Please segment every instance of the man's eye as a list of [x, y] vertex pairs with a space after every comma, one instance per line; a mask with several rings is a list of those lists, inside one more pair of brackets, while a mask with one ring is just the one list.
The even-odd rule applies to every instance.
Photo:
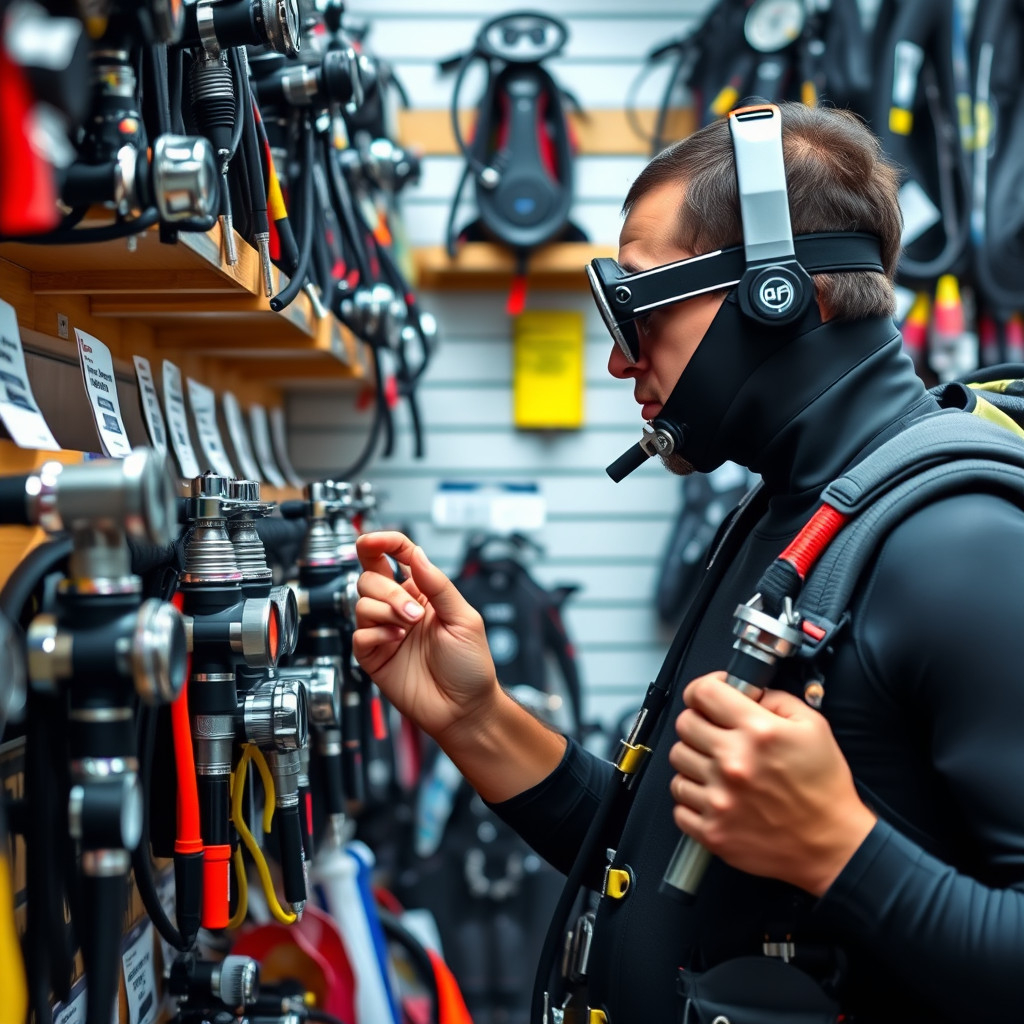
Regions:
[[643, 334], [649, 334], [651, 326], [652, 315], [649, 313], [642, 315], [634, 320], [638, 331]]

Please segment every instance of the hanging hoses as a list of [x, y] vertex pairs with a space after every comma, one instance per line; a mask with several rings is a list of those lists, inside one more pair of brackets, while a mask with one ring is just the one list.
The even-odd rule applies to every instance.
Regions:
[[132, 853], [132, 867], [137, 888], [145, 910], [164, 941], [180, 953], [188, 952], [195, 944], [195, 938], [187, 940], [169, 919], [158, 894], [154, 880], [150, 849], [150, 802], [148, 798], [152, 775], [152, 754], [156, 744], [157, 722], [155, 709], [143, 705], [138, 709], [137, 726], [140, 779], [144, 792], [142, 829], [139, 844]]
[[[964, 271], [970, 232], [969, 172], [958, 110], [958, 93], [967, 86], [958, 82], [957, 51], [964, 47], [954, 0], [906, 0], [893, 11], [882, 50], [885, 58], [877, 73], [871, 123], [888, 157], [905, 170], [900, 203], [905, 209], [904, 245], [899, 264], [900, 280], [931, 288], [939, 276]], [[905, 211], [916, 211], [912, 220]]]
[[314, 154], [313, 128], [307, 121], [303, 126], [302, 136], [303, 144], [301, 188], [292, 190], [292, 208], [299, 204], [302, 220], [301, 232], [297, 241], [299, 257], [297, 266], [287, 285], [269, 301], [272, 310], [279, 311], [290, 305], [304, 285], [308, 270], [313, 246], [315, 195], [312, 183], [312, 169]]
[[1019, 241], [1022, 231], [1021, 166], [1024, 149], [1024, 105], [1021, 88], [1020, 56], [1024, 50], [1024, 21], [1017, 5], [1007, 0], [979, 0], [975, 10], [971, 63], [974, 70], [973, 105], [977, 116], [973, 154], [972, 222], [975, 282], [983, 302], [1002, 321], [1024, 307], [1024, 268]]

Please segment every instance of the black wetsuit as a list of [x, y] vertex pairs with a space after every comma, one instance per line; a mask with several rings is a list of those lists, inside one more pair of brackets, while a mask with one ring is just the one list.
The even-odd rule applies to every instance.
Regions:
[[[732, 457], [761, 474], [772, 497], [767, 512], [742, 544], [695, 630], [621, 835], [607, 836], [617, 865], [629, 865], [636, 881], [624, 900], [600, 900], [589, 970], [589, 1006], [605, 1008], [611, 1024], [671, 1024], [678, 1015], [677, 968], [701, 970], [734, 956], [760, 953], [765, 933], [790, 931], [797, 950], [841, 950], [847, 965], [843, 1007], [858, 1024], [1024, 1022], [1024, 574], [1024, 511], [991, 495], [949, 497], [914, 514], [892, 533], [853, 604], [853, 628], [844, 636], [828, 678], [823, 708], [865, 799], [881, 819], [821, 901], [780, 882], [749, 876], [714, 860], [691, 908], [660, 897], [657, 887], [679, 836], [671, 820], [668, 755], [683, 684], [701, 674], [726, 667], [734, 608], [753, 595], [759, 576], [812, 514], [821, 489], [884, 433], [937, 407], [914, 374], [891, 321], [819, 326], [811, 335], [822, 361], [794, 390], [759, 397], [729, 411]], [[571, 742], [564, 761], [543, 783], [495, 809], [543, 855], [567, 871], [612, 771], [608, 765]]]

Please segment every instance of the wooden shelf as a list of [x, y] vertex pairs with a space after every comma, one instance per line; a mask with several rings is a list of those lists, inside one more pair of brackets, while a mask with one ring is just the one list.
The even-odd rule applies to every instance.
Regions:
[[[638, 125], [647, 136], [643, 139], [630, 124], [625, 111], [621, 109], [593, 109], [581, 113], [573, 112], [569, 116], [579, 155], [650, 155], [650, 137], [658, 114], [653, 108], [635, 111]], [[397, 135], [402, 144], [432, 156], [456, 156], [459, 152], [452, 129], [450, 112], [446, 109], [412, 109], [398, 110]], [[666, 139], [684, 138], [695, 130], [696, 122], [693, 112], [686, 109], [673, 109], [669, 114], [664, 131]], [[470, 138], [476, 110], [460, 110], [460, 131], [464, 139]]]
[[[357, 355], [358, 343], [332, 316], [318, 321], [307, 296], [302, 292], [285, 310], [274, 312], [263, 292], [258, 253], [236, 234], [237, 263], [231, 266], [224, 260], [221, 230], [218, 225], [206, 234], [182, 233], [175, 245], [161, 244], [156, 228], [128, 242], [124, 240], [76, 245], [39, 245], [11, 243], [0, 244], [0, 296], [15, 305], [21, 325], [54, 337], [60, 336], [58, 315], [106, 342], [114, 354], [130, 359], [128, 339], [140, 349], [157, 349], [166, 357], [170, 351], [197, 354], [224, 369], [252, 370], [252, 359], [297, 357], [316, 361], [329, 379], [363, 376], [364, 369]], [[275, 270], [275, 292], [288, 280]]]
[[[420, 248], [414, 251], [419, 287], [426, 289], [497, 289], [507, 287], [515, 273], [516, 261], [511, 250], [496, 243], [472, 242], [463, 245], [453, 261], [442, 246]], [[616, 248], [585, 243], [555, 243], [539, 249], [531, 254], [528, 266], [529, 286], [541, 290], [588, 290], [588, 284], [585, 267], [592, 258], [616, 256]]]

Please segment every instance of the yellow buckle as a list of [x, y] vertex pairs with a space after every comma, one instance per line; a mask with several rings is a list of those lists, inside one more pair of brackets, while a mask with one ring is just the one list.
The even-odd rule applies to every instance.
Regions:
[[630, 876], [628, 871], [608, 866], [605, 871], [603, 890], [603, 894], [614, 899], [621, 899], [626, 895], [630, 887]]
[[604, 1011], [598, 1009], [590, 1008], [589, 1013], [588, 1024], [608, 1024], [608, 1018]]
[[616, 768], [624, 774], [631, 775], [637, 772], [646, 758], [651, 752], [651, 748], [640, 744], [630, 744], [625, 740], [621, 740], [619, 753], [616, 763]]

